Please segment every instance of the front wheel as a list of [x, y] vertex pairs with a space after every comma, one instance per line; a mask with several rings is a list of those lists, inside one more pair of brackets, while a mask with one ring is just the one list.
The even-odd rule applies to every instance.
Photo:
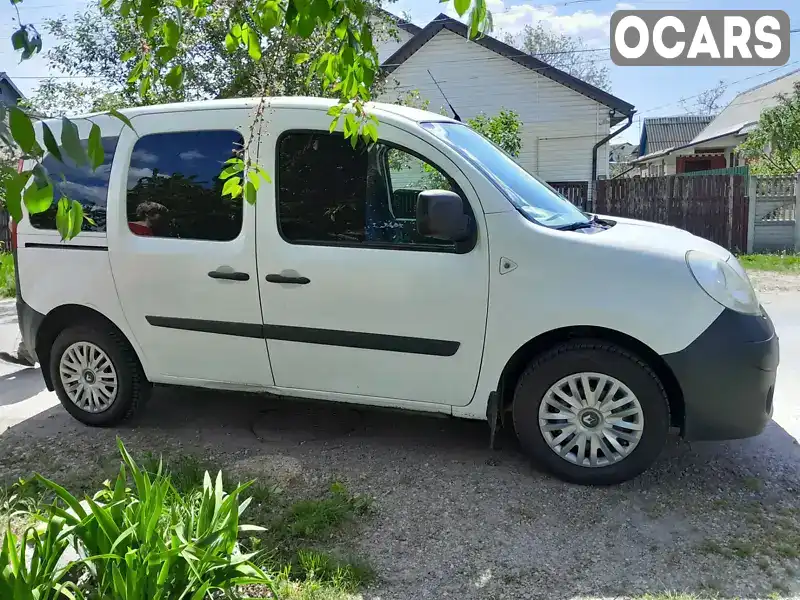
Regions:
[[150, 391], [150, 387], [134, 352], [117, 331], [99, 324], [86, 324], [67, 328], [58, 335], [50, 353], [50, 373], [57, 395], [65, 409], [76, 419], [90, 426], [112, 426], [132, 416], [144, 403]]
[[513, 402], [513, 418], [515, 430], [525, 451], [536, 461], [560, 478], [573, 483], [600, 485], [620, 483], [638, 475], [650, 466], [663, 448], [669, 428], [669, 407], [665, 391], [659, 379], [649, 366], [633, 353], [614, 344], [597, 340], [574, 340], [560, 345], [534, 359], [518, 381]]

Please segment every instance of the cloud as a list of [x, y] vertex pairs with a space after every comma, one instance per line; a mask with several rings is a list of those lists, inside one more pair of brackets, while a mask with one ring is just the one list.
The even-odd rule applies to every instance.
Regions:
[[157, 162], [159, 158], [158, 156], [152, 153], [148, 152], [144, 150], [138, 150], [133, 152], [132, 156], [132, 160], [143, 163], [148, 164], [153, 164]]
[[189, 161], [206, 158], [204, 157], [206, 156], [197, 150], [193, 149], [188, 151], [180, 153], [179, 158], [185, 161]]
[[[525, 4], [508, 4], [503, 0], [487, 0], [487, 6], [492, 14], [494, 28], [493, 35], [498, 37], [503, 33], [517, 34], [527, 25], [536, 25], [541, 22], [545, 27], [557, 32], [582, 38], [589, 44], [607, 42], [609, 36], [611, 12], [598, 13], [592, 10], [577, 10], [567, 13], [568, 8], [545, 4], [541, 5]], [[451, 2], [448, 8], [448, 15], [458, 18]], [[632, 4], [619, 4], [617, 8], [633, 8]], [[466, 20], [467, 15], [460, 20]]]
[[616, 4], [616, 9], [619, 10], [633, 10], [637, 7], [633, 4], [625, 3], [624, 2]]
[[87, 185], [69, 181], [63, 181], [58, 184], [60, 188], [67, 197], [75, 199], [90, 200], [96, 203], [100, 203], [105, 204], [108, 192], [108, 187], [103, 184], [96, 186]]
[[130, 167], [128, 174], [127, 186], [130, 188], [136, 185], [140, 178], [152, 177], [154, 171], [150, 168], [144, 167]]

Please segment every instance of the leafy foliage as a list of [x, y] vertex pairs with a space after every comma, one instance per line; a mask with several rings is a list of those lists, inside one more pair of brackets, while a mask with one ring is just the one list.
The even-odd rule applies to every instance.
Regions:
[[[257, 0], [247, 4], [236, 2], [221, 5], [208, 0], [166, 0], [162, 2], [147, 0], [101, 0], [102, 11], [130, 19], [131, 33], [139, 47], [120, 54], [120, 47], [114, 47], [121, 60], [134, 62], [126, 81], [128, 92], [135, 90], [142, 102], [168, 89], [178, 94], [185, 89], [186, 77], [194, 57], [190, 52], [185, 60], [180, 59], [186, 41], [198, 22], [221, 11], [220, 18], [228, 27], [223, 40], [226, 52], [242, 57], [245, 64], [258, 65], [270, 50], [268, 42], [274, 30], [306, 41], [320, 33], [325, 43], [324, 51], [312, 58], [309, 52], [298, 52], [294, 64], [305, 64], [305, 54], [309, 54], [309, 73], [321, 80], [322, 93], [339, 98], [340, 108], [330, 116], [334, 117], [331, 131], [343, 122], [343, 132], [355, 147], [359, 138], [369, 141], [378, 139], [374, 116], [367, 114], [365, 104], [371, 97], [371, 89], [379, 74], [379, 64], [366, 0]], [[5, 183], [7, 207], [16, 220], [22, 219], [21, 202], [23, 190], [35, 176], [46, 181], [48, 177], [40, 165], [44, 152], [38, 143], [30, 144], [30, 114], [20, 111], [14, 118], [16, 124], [11, 131], [18, 154], [33, 161], [33, 168]], [[492, 22], [484, 0], [457, 0], [455, 7], [459, 16], [467, 16], [470, 37], [476, 36]], [[64, 239], [71, 239], [81, 230], [79, 204], [62, 198], [58, 205], [57, 227]], [[25, 60], [42, 50], [41, 39], [32, 27], [18, 20], [19, 28], [12, 36], [12, 44]], [[245, 158], [245, 178], [258, 163], [257, 152]], [[247, 147], [262, 129], [253, 127]], [[62, 131], [70, 131], [75, 125], [66, 120]], [[7, 140], [7, 132], [0, 126], [0, 139]], [[18, 18], [21, 0], [14, 0]], [[263, 110], [254, 118], [259, 123]], [[62, 134], [62, 146], [67, 150]]]
[[800, 83], [796, 83], [792, 94], [778, 96], [778, 105], [762, 111], [757, 127], [749, 133], [747, 140], [737, 148], [740, 154], [752, 164], [751, 169], [755, 174], [768, 175], [795, 174], [800, 170]]
[[501, 109], [496, 116], [490, 117], [482, 113], [474, 118], [467, 121], [468, 125], [498, 146], [513, 157], [518, 157], [522, 146], [521, 131], [522, 124], [518, 114], [512, 110]]
[[[219, 591], [230, 595], [237, 586], [257, 584], [275, 593], [273, 579], [252, 561], [258, 553], [240, 553], [238, 539], [243, 532], [260, 531], [259, 527], [239, 523], [251, 500], [240, 498], [250, 484], [241, 485], [229, 493], [224, 492], [221, 472], [213, 483], [208, 472], [204, 473], [203, 488], [181, 497], [160, 467], [154, 475], [142, 470], [119, 441], [119, 449], [123, 460], [116, 481], [107, 483], [93, 496], [79, 500], [55, 482], [39, 477], [38, 481], [56, 497], [41, 525], [29, 527], [19, 539], [10, 530], [6, 532], [0, 557], [0, 597], [24, 600], [59, 600], [63, 598], [113, 598], [123, 600], [202, 600]], [[82, 558], [62, 565], [66, 550], [71, 545]]]
[[532, 55], [544, 62], [604, 90], [610, 90], [611, 86], [609, 71], [607, 67], [598, 65], [589, 45], [581, 37], [575, 37], [555, 31], [545, 26], [542, 21], [533, 26], [527, 24], [521, 33], [514, 35], [506, 33], [502, 38], [506, 43], [515, 47], [524, 52]]

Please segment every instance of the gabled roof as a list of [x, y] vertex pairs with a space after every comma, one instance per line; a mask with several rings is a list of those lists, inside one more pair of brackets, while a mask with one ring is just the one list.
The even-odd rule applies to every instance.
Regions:
[[0, 82], [6, 83], [13, 91], [17, 96], [17, 100], [25, 98], [24, 94], [18, 89], [6, 72], [0, 72]]
[[701, 116], [687, 115], [666, 117], [648, 118], [644, 120], [640, 141], [640, 156], [661, 151], [688, 143], [712, 122], [714, 115]]
[[[485, 35], [472, 41], [525, 67], [553, 80], [625, 115], [634, 113], [634, 106], [602, 90], [517, 49], [490, 36]], [[389, 74], [407, 60], [438, 33], [444, 29], [448, 30], [464, 38], [468, 38], [468, 27], [459, 21], [440, 13], [428, 25], [402, 46], [384, 62], [383, 70]]]
[[393, 23], [396, 27], [413, 35], [415, 35], [422, 31], [422, 28], [380, 7], [376, 7], [374, 11], [380, 14]]
[[692, 145], [697, 144], [727, 135], [737, 134], [744, 128], [758, 121], [763, 110], [777, 105], [779, 95], [783, 94], [790, 95], [793, 91], [796, 83], [800, 82], [800, 69], [738, 94], [703, 131], [691, 140]]

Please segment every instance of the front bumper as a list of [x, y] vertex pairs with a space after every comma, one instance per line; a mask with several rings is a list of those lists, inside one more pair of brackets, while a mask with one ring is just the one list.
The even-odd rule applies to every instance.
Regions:
[[771, 417], [774, 388], [779, 357], [779, 342], [771, 320], [765, 311], [761, 316], [745, 315], [726, 308], [711, 325], [683, 351], [662, 356], [675, 375], [682, 390], [685, 408], [683, 435], [688, 440], [716, 440], [746, 438], [760, 434]]

